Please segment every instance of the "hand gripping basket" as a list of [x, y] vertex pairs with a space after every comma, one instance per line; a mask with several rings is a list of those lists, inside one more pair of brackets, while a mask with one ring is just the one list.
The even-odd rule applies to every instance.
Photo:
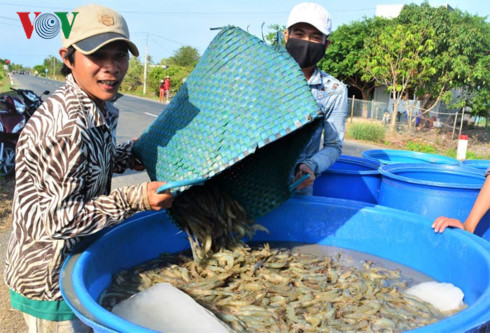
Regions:
[[168, 182], [159, 191], [168, 189], [184, 191], [192, 185], [213, 182], [242, 205], [251, 219], [259, 217], [280, 205], [292, 195], [295, 185], [290, 184], [290, 176], [295, 163], [320, 121], [321, 115], [300, 68], [284, 49], [275, 50], [259, 39], [236, 27], [229, 26], [222, 29], [209, 45], [196, 67], [168, 106], [140, 137], [134, 147], [135, 154], [146, 166], [150, 179]]

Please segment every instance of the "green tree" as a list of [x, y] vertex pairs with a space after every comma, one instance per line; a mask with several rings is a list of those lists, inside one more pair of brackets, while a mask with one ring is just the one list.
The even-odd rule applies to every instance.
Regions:
[[472, 72], [471, 73], [471, 79], [468, 83], [469, 87], [466, 91], [469, 91], [468, 106], [472, 108], [472, 113], [474, 116], [489, 117], [490, 113], [490, 54], [487, 55], [479, 59]]
[[129, 63], [129, 67], [125, 78], [122, 83], [122, 89], [125, 91], [137, 91], [143, 84], [143, 75], [144, 67], [139, 58], [135, 57], [131, 57]]
[[42, 65], [37, 65], [33, 67], [34, 73], [35, 74], [36, 70], [38, 75], [45, 75], [46, 72], [44, 71], [48, 68], [46, 66]]
[[165, 75], [169, 75], [170, 76], [171, 84], [171, 88], [170, 90], [172, 95], [176, 94], [177, 92], [181, 87], [184, 83], [188, 76], [190, 75], [194, 68], [193, 66], [170, 66], [169, 68], [165, 70]]
[[402, 97], [407, 97], [409, 91], [408, 90], [414, 81], [424, 80], [434, 74], [434, 70], [432, 66], [432, 60], [429, 55], [433, 48], [432, 38], [434, 33], [433, 30], [424, 30], [414, 25], [405, 25], [398, 24], [387, 26], [378, 36], [368, 37], [365, 42], [366, 46], [362, 52], [359, 60], [359, 64], [365, 71], [362, 77], [363, 80], [375, 80], [378, 84], [387, 86], [393, 98], [393, 109], [391, 125], [391, 130], [394, 132], [397, 118], [398, 106], [401, 101]]
[[47, 58], [44, 59], [43, 63], [43, 67], [44, 67], [43, 71], [44, 73], [44, 69], [48, 69], [48, 76], [51, 76], [53, 79], [57, 73], [59, 75], [63, 62], [56, 57], [51, 55]]
[[[159, 85], [161, 80], [164, 80], [167, 75], [170, 76], [171, 86], [171, 94], [174, 95], [180, 88], [186, 79], [190, 74], [194, 68], [193, 66], [183, 66], [174, 65], [167, 67], [157, 66], [152, 68], [148, 75], [147, 84], [151, 92], [157, 96], [159, 95]], [[166, 63], [165, 58], [159, 63]]]
[[[430, 110], [441, 100], [451, 106], [459, 108], [466, 106], [472, 106], [474, 114], [485, 114], [488, 109], [488, 103], [484, 102], [489, 94], [490, 74], [488, 54], [490, 47], [490, 24], [486, 22], [485, 18], [463, 12], [459, 10], [450, 11], [445, 7], [432, 7], [426, 1], [420, 5], [412, 4], [404, 7], [396, 21], [401, 24], [417, 25], [422, 30], [432, 29], [435, 34], [431, 37], [434, 46], [430, 54], [435, 72], [431, 76], [414, 83], [412, 89], [421, 100], [421, 106], [425, 109]], [[452, 103], [453, 99], [452, 92], [456, 87], [461, 93], [456, 103]]]
[[190, 46], [183, 46], [175, 51], [173, 56], [168, 59], [168, 65], [174, 65], [186, 67], [187, 66], [195, 67], [200, 58], [198, 50]]
[[283, 46], [285, 46], [284, 33], [286, 30], [286, 25], [273, 24], [269, 26], [268, 25], [269, 32], [264, 37], [265, 41], [270, 45], [274, 45], [277, 43], [278, 37], [278, 33], [280, 34], [279, 38], [280, 38], [282, 47]]
[[367, 38], [379, 35], [384, 28], [391, 22], [383, 18], [369, 18], [361, 21], [356, 21], [349, 24], [344, 24], [331, 33], [329, 39], [331, 43], [327, 49], [326, 55], [318, 65], [321, 69], [348, 84], [356, 88], [361, 92], [363, 101], [370, 98], [372, 91], [375, 87], [375, 83], [374, 79], [363, 80], [364, 69], [360, 66], [359, 61], [361, 54], [364, 49]]
[[0, 87], [1, 89], [3, 79], [5, 78], [5, 72], [3, 67], [3, 63], [2, 66], [0, 68]]

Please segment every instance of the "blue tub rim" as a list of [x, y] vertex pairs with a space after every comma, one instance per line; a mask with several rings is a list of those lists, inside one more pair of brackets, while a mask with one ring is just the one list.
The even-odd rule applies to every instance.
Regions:
[[485, 171], [489, 166], [490, 168], [490, 160], [481, 160], [474, 159], [470, 159], [461, 161], [462, 166], [465, 166]]
[[380, 158], [380, 159], [374, 157], [375, 155], [379, 155], [383, 154], [385, 155], [390, 154], [394, 156], [405, 156], [421, 160], [428, 164], [432, 164], [436, 165], [440, 164], [457, 165], [461, 165], [461, 162], [454, 158], [442, 155], [427, 153], [404, 150], [388, 149], [374, 149], [370, 150], [365, 150], [361, 156], [369, 160], [378, 161], [382, 164], [397, 164], [401, 162], [395, 162]]
[[[379, 175], [379, 168], [382, 164], [380, 162], [359, 157], [347, 155], [341, 155], [333, 165], [328, 169], [321, 174], [329, 173], [334, 174], [338, 174], [359, 175], [364, 176], [375, 175]], [[359, 165], [364, 167], [371, 168], [371, 170], [354, 170], [336, 169], [334, 164], [338, 162], [347, 162], [347, 163]]]
[[[411, 332], [446, 332], [456, 325], [459, 327], [468, 327], [468, 320], [473, 322], [487, 316], [490, 308], [490, 285], [487, 285], [476, 302], [466, 309], [433, 324], [421, 327], [410, 331]], [[103, 332], [119, 332], [114, 330], [114, 323], [116, 327], [120, 323], [124, 324], [124, 328], [121, 332], [157, 333], [156, 331], [132, 323], [116, 315], [102, 307], [97, 301], [95, 301], [87, 290], [83, 283], [83, 293], [77, 294], [79, 304], [87, 304], [79, 301], [80, 300], [88, 301], [89, 307], [92, 307], [98, 311], [103, 311], [104, 316], [109, 316], [106, 320], [96, 321], [89, 317], [87, 322], [94, 323], [99, 327], [103, 327]], [[362, 202], [352, 200], [322, 197], [310, 197], [308, 198], [296, 197], [289, 200], [300, 201], [307, 200], [315, 202], [322, 202], [348, 208], [356, 207], [363, 211], [382, 211], [384, 214], [399, 218], [401, 211], [393, 208]], [[444, 231], [457, 239], [465, 240], [469, 238], [478, 252], [490, 253], [490, 243], [477, 236], [465, 231], [458, 229], [449, 229]], [[63, 264], [60, 280], [61, 292], [64, 299], [77, 316], [81, 313], [65, 294], [63, 286], [64, 282], [65, 268], [70, 262], [83, 253], [71, 253]], [[152, 213], [147, 215], [121, 224], [108, 231], [104, 236], [108, 237], [126, 225], [138, 223]], [[422, 224], [427, 218], [414, 213], [402, 211], [404, 216], [412, 217], [411, 223], [415, 223]], [[104, 240], [98, 239], [88, 246], [88, 248], [94, 246]], [[490, 267], [490, 257], [486, 256], [487, 267]], [[487, 318], [486, 322], [480, 322], [481, 325], [486, 325], [490, 322]], [[107, 325], [112, 328], [107, 328], [101, 325]], [[162, 212], [154, 212], [154, 214], [159, 214]], [[87, 316], [82, 315], [87, 321]]]
[[[481, 172], [474, 168], [462, 166], [439, 164], [417, 163], [394, 163], [390, 164], [382, 165], [379, 169], [381, 175], [386, 178], [412, 184], [423, 185], [434, 187], [463, 189], [466, 190], [480, 190], [485, 180], [484, 176]], [[395, 173], [398, 171], [406, 171], [411, 172], [420, 170], [443, 171], [450, 174], [459, 174], [464, 173], [465, 176], [469, 176], [473, 178], [477, 178], [482, 180], [481, 185], [475, 184], [449, 183], [423, 180], [402, 176]]]
[[[136, 223], [150, 216], [160, 214], [165, 210], [160, 211], [155, 211], [145, 212], [141, 217], [135, 218], [130, 218], [111, 228], [104, 232], [102, 236], [96, 239], [92, 242], [83, 244], [69, 255], [63, 264], [61, 269], [60, 282], [60, 290], [63, 298], [70, 308], [80, 320], [85, 321], [88, 326], [102, 328], [102, 332], [116, 333], [125, 332], [154, 333], [159, 333], [159, 332], [136, 324], [114, 314], [106, 309], [93, 298], [87, 289], [81, 278], [82, 274], [75, 274], [81, 269], [69, 267], [75, 265], [77, 260], [88, 250], [92, 247], [95, 247], [102, 242], [104, 237], [111, 237], [112, 234], [119, 232], [120, 229], [128, 225]], [[72, 285], [76, 284], [83, 287], [76, 289], [78, 290], [77, 297], [78, 307], [72, 302], [68, 296], [64, 287], [66, 285], [65, 280], [65, 276], [69, 271], [73, 280]], [[94, 310], [101, 311], [103, 320], [99, 318], [95, 318], [92, 314]], [[120, 323], [122, 323], [125, 330], [121, 330]]]

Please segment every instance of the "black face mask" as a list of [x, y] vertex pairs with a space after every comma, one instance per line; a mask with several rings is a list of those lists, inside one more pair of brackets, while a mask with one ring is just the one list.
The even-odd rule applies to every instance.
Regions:
[[307, 68], [315, 65], [322, 59], [325, 54], [326, 48], [326, 43], [316, 43], [294, 38], [289, 38], [286, 44], [286, 48], [290, 55], [294, 58], [301, 68]]

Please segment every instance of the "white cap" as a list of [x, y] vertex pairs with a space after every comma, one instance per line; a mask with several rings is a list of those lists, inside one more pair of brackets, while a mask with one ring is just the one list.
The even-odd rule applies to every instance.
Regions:
[[286, 28], [288, 29], [295, 24], [300, 23], [305, 23], [309, 24], [313, 26], [325, 35], [330, 35], [331, 31], [331, 18], [327, 10], [319, 4], [310, 2], [305, 2], [297, 5], [292, 9], [289, 15]]

